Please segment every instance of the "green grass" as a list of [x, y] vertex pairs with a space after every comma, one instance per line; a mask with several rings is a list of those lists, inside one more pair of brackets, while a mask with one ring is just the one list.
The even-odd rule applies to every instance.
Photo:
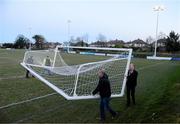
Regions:
[[[117, 118], [112, 120], [108, 113], [106, 122], [138, 122], [136, 123], [145, 122], [167, 122], [171, 123], [173, 122], [180, 123], [180, 62], [166, 61], [155, 61], [143, 59], [133, 59], [132, 61], [134, 62], [139, 73], [138, 81], [138, 85], [136, 89], [136, 97], [137, 105], [126, 108], [126, 97], [118, 98], [112, 98], [111, 105], [115, 110], [120, 112], [120, 116]], [[51, 96], [29, 102], [23, 104], [17, 105], [2, 109], [0, 109], [0, 122], [66, 122], [100, 122], [95, 118], [99, 117], [99, 100], [87, 100], [69, 101], [65, 100], [61, 95], [56, 94]], [[0, 106], [2, 106], [16, 102], [27, 100], [33, 98], [55, 92], [38, 80], [33, 78], [27, 79], [23, 77], [25, 74], [25, 70], [18, 64], [22, 61], [24, 52], [23, 50], [0, 50]], [[86, 62], [93, 59], [92, 55], [87, 58], [82, 60], [78, 58], [82, 62]], [[67, 56], [68, 63], [72, 63], [72, 61]], [[73, 62], [74, 63], [78, 64], [77, 60]], [[99, 58], [100, 61], [103, 58]]]

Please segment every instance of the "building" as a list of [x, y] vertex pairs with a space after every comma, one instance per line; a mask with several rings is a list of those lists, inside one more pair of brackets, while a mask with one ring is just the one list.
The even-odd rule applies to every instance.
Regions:
[[124, 41], [116, 39], [117, 40], [111, 40], [107, 42], [101, 41], [94, 42], [89, 45], [92, 47], [114, 47], [118, 46], [122, 47], [124, 45]]
[[[162, 52], [166, 51], [166, 39], [164, 38], [162, 39], [158, 39], [157, 42], [157, 51], [162, 51]], [[151, 43], [150, 45], [154, 50], [155, 45], [155, 41]]]
[[142, 40], [140, 39], [136, 39], [138, 40], [131, 41], [124, 44], [125, 47], [135, 47], [140, 48], [148, 46], [148, 44]]
[[160, 47], [165, 47], [166, 45], [166, 39], [165, 38], [163, 39], [159, 39], [157, 42], [157, 46]]
[[98, 42], [94, 42], [89, 45], [91, 47], [107, 47], [107, 46], [106, 42], [100, 41], [96, 41]]
[[107, 41], [107, 47], [122, 47], [124, 45], [124, 41], [123, 40], [119, 40], [118, 39], [114, 40], [110, 40], [108, 43]]
[[[48, 49], [55, 49], [57, 45], [61, 45], [61, 43], [57, 42], [46, 42], [43, 44], [43, 48]], [[35, 46], [34, 45], [34, 47], [35, 47]]]

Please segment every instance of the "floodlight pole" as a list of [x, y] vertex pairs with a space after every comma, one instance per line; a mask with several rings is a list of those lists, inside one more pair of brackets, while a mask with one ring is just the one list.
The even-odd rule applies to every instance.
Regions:
[[160, 11], [163, 11], [164, 9], [164, 7], [162, 6], [156, 6], [152, 9], [155, 9], [153, 10], [157, 12], [156, 26], [156, 37], [155, 46], [154, 53], [154, 57], [156, 57], [157, 53], [157, 48], [158, 34], [159, 20], [159, 15]]
[[157, 11], [157, 16], [156, 29], [156, 36], [155, 47], [154, 54], [155, 58], [157, 54], [157, 47], [158, 35], [158, 29], [159, 23], [158, 25], [159, 21], [159, 11]]
[[30, 41], [31, 37], [31, 29], [33, 28], [29, 27], [28, 30], [29, 28], [29, 37], [30, 35], [29, 44], [29, 50], [31, 50], [31, 39]]
[[68, 54], [69, 52], [70, 40], [70, 26], [71, 20], [69, 20], [67, 21], [68, 25]]

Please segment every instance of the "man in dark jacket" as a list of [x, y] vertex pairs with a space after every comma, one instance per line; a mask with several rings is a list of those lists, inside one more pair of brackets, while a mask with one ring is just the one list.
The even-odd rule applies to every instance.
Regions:
[[[26, 63], [29, 64], [33, 64], [33, 60], [34, 62], [33, 57], [34, 56], [30, 56], [27, 60]], [[27, 69], [26, 71], [26, 78], [29, 78], [29, 73], [30, 73]], [[28, 64], [27, 66], [30, 68], [31, 68]], [[34, 77], [33, 74], [32, 77]]]
[[105, 119], [105, 108], [111, 113], [114, 118], [117, 114], [115, 111], [113, 111], [109, 105], [111, 93], [110, 83], [108, 77], [108, 76], [104, 71], [103, 69], [98, 72], [99, 77], [99, 81], [98, 85], [94, 91], [93, 90], [93, 95], [94, 95], [99, 92], [100, 96], [100, 113], [101, 121], [104, 121]]
[[127, 89], [127, 107], [131, 106], [130, 105], [130, 95], [131, 95], [134, 106], [135, 104], [135, 88], [137, 84], [137, 79], [138, 73], [135, 69], [134, 63], [133, 65], [131, 62], [129, 69], [127, 79], [126, 85]]

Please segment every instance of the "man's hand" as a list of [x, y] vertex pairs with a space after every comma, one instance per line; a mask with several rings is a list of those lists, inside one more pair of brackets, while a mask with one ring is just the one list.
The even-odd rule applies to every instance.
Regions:
[[96, 94], [94, 90], [92, 93], [94, 96]]

